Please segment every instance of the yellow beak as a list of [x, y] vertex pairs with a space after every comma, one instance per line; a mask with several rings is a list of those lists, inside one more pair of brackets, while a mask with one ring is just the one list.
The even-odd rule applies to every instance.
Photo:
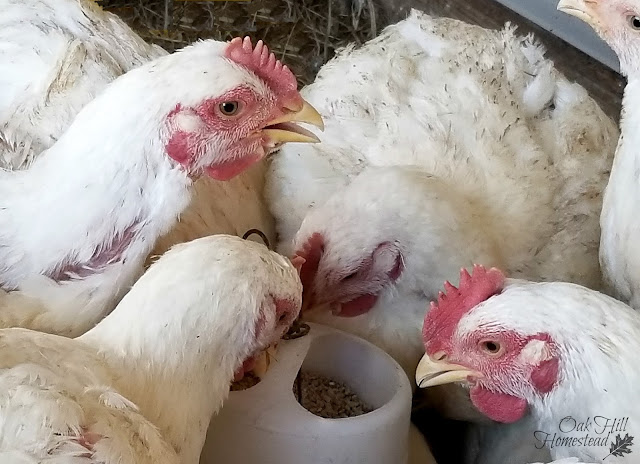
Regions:
[[299, 107], [286, 108], [288, 111], [283, 115], [275, 119], [268, 122], [262, 133], [268, 136], [270, 141], [278, 145], [289, 142], [314, 143], [320, 142], [319, 138], [311, 132], [295, 124], [296, 122], [310, 124], [324, 131], [324, 123], [321, 116], [314, 107], [304, 100], [302, 100], [302, 105], [295, 105]]
[[255, 362], [254, 367], [251, 372], [256, 376], [261, 379], [265, 376], [268, 370], [271, 363], [271, 359], [274, 358], [275, 360], [275, 354], [277, 350], [277, 344], [273, 344], [261, 353], [257, 358]]
[[481, 377], [480, 373], [470, 370], [463, 366], [442, 361], [435, 361], [429, 356], [425, 354], [418, 365], [416, 372], [416, 382], [419, 388], [425, 388], [450, 383], [462, 381], [466, 381], [469, 376], [477, 377]]
[[596, 3], [592, 0], [560, 0], [557, 6], [558, 10], [578, 18], [592, 26], [596, 26], [598, 22], [591, 6]]

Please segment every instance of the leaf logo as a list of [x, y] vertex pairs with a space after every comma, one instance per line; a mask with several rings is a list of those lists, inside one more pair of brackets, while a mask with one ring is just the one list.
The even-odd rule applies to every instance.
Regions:
[[603, 460], [611, 456], [620, 457], [624, 457], [625, 454], [631, 454], [631, 449], [630, 449], [633, 444], [633, 436], [626, 434], [623, 438], [618, 434], [615, 439], [611, 444], [610, 448], [610, 452]]

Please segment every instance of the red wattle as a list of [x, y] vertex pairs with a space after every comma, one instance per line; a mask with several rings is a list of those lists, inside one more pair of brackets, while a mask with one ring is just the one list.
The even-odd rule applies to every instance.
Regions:
[[341, 304], [338, 311], [334, 312], [334, 315], [341, 317], [355, 317], [367, 313], [374, 306], [377, 301], [378, 297], [377, 295], [363, 295], [348, 302]]
[[255, 364], [255, 357], [250, 357], [244, 361], [242, 365], [238, 368], [234, 374], [234, 381], [237, 381], [242, 380], [243, 376], [244, 378], [245, 373], [250, 371], [254, 368]]
[[207, 175], [214, 179], [221, 181], [226, 181], [240, 174], [254, 163], [260, 160], [262, 156], [258, 154], [255, 154], [231, 161], [227, 161], [213, 164], [205, 168]]
[[517, 421], [524, 417], [527, 411], [528, 405], [526, 400], [517, 397], [502, 393], [493, 392], [480, 386], [474, 386], [470, 392], [470, 396], [473, 403], [480, 411], [491, 419], [498, 422], [505, 423], [512, 423]]

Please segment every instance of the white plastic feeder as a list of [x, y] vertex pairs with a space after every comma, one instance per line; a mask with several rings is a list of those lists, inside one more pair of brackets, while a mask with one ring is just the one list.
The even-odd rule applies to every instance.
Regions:
[[[408, 462], [409, 449], [408, 445], [411, 405], [411, 387], [403, 370], [388, 354], [366, 341], [346, 333], [319, 324], [310, 324], [311, 330], [305, 337], [280, 343], [275, 357], [262, 381], [250, 389], [232, 392], [217, 416], [212, 419], [200, 463], [205, 464], [235, 463], [242, 464], [318, 464], [322, 463], [343, 464], [404, 464]], [[292, 389], [299, 368], [343, 382], [375, 410], [361, 416], [339, 419], [327, 419], [314, 415], [297, 402]]]

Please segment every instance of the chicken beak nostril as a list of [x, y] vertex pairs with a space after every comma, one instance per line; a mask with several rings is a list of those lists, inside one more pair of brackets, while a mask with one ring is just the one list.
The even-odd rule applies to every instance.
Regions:
[[418, 388], [424, 388], [458, 382], [469, 382], [469, 378], [480, 378], [482, 374], [459, 364], [450, 363], [440, 359], [436, 360], [436, 356], [442, 356], [442, 352], [438, 352], [432, 356], [425, 354], [420, 361], [416, 369], [415, 377]]
[[282, 106], [283, 112], [288, 113], [296, 113], [301, 112], [304, 106], [304, 100], [300, 99], [295, 99], [283, 102]]
[[447, 354], [443, 351], [439, 351], [441, 352], [438, 352], [433, 355], [433, 359], [436, 361], [445, 361], [447, 358]]

